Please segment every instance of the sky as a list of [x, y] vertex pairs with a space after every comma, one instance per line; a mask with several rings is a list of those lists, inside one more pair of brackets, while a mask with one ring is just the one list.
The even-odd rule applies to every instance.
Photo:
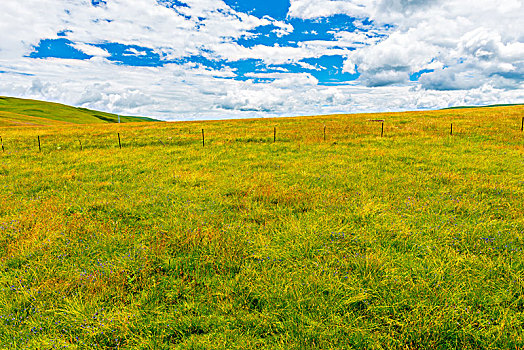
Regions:
[[154, 0], [2, 0], [0, 15], [0, 95], [39, 99], [126, 115], [140, 115], [166, 120], [192, 120], [436, 109], [453, 106], [524, 102], [524, 0]]

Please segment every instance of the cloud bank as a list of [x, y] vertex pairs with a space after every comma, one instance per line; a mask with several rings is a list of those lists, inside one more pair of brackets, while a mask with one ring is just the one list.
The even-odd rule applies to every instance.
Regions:
[[453, 0], [313, 0], [269, 1], [266, 8], [255, 1], [182, 0], [93, 0], [69, 1], [5, 0], [0, 16], [0, 94], [48, 100], [123, 114], [151, 116], [167, 120], [178, 120], [301, 115], [347, 112], [366, 112], [438, 108], [459, 105], [524, 102], [524, 30], [520, 16], [524, 11], [523, 1]]

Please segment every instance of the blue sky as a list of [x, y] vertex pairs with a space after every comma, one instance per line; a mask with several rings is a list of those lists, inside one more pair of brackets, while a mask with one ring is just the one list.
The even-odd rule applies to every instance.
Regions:
[[524, 34], [518, 13], [523, 13], [523, 0], [509, 0], [503, 4], [487, 0], [480, 5], [475, 1], [417, 0], [139, 0], [131, 2], [120, 0], [87, 0], [72, 2], [65, 0], [27, 1], [6, 0], [5, 10], [0, 14], [0, 28], [5, 35], [0, 40], [0, 94], [49, 100], [124, 114], [144, 115], [169, 120], [280, 116], [347, 112], [386, 111], [439, 108], [455, 105], [524, 102]]
[[[246, 74], [265, 74], [286, 72], [291, 73], [308, 73], [317, 78], [320, 84], [329, 84], [348, 83], [355, 80], [359, 77], [358, 71], [352, 74], [343, 71], [344, 53], [355, 50], [357, 46], [337, 45], [336, 35], [340, 32], [353, 32], [357, 30], [365, 34], [370, 31], [365, 27], [372, 23], [364, 23], [360, 29], [353, 23], [359, 19], [342, 14], [312, 19], [286, 18], [290, 4], [284, 1], [248, 1], [226, 0], [226, 4], [236, 11], [258, 17], [268, 19], [268, 23], [253, 27], [237, 37], [225, 39], [245, 48], [251, 48], [259, 46], [299, 48], [302, 43], [313, 41], [325, 41], [333, 43], [333, 50], [326, 50], [326, 54], [315, 53], [310, 56], [288, 59], [282, 62], [269, 64], [262, 59], [249, 58], [233, 59], [213, 56], [213, 52], [202, 49], [200, 54], [183, 56], [178, 58], [164, 57], [161, 51], [147, 46], [129, 45], [116, 42], [100, 42], [86, 43], [107, 52], [106, 59], [119, 65], [141, 67], [139, 66], [160, 67], [170, 64], [192, 63], [210, 69], [230, 69], [236, 73], [231, 79], [244, 81], [250, 79]], [[67, 38], [67, 31], [62, 31], [53, 39], [46, 38], [41, 40], [32, 48], [29, 57], [37, 59], [55, 58], [88, 60], [94, 57], [75, 47], [75, 43]], [[164, 0], [161, 4], [175, 11], [189, 8], [187, 4], [180, 1]], [[279, 32], [280, 26], [273, 24], [274, 20], [283, 22], [292, 29], [285, 33]], [[251, 78], [258, 83], [271, 82], [277, 78], [267, 78], [261, 79]], [[92, 6], [99, 7], [108, 5], [100, 0], [92, 0]], [[384, 34], [369, 33], [378, 40], [387, 36]], [[197, 25], [205, 26], [205, 19], [202, 18]]]

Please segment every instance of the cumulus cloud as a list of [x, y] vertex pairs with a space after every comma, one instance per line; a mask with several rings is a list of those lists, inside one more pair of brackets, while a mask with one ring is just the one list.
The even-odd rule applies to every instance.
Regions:
[[[454, 90], [444, 89], [427, 91], [420, 87], [399, 86], [369, 87], [347, 85], [337, 86], [320, 86], [311, 76], [299, 75], [273, 74], [265, 77], [274, 79], [272, 83], [262, 84], [253, 81], [264, 76], [252, 76], [253, 80], [239, 81], [228, 79], [217, 80], [213, 76], [202, 74], [202, 68], [183, 69], [174, 65], [154, 69], [141, 67], [131, 70], [122, 66], [116, 67], [109, 63], [99, 63], [96, 73], [90, 73], [90, 83], [75, 77], [85, 75], [78, 72], [78, 68], [57, 60], [52, 67], [42, 61], [35, 64], [29, 60], [25, 63], [35, 71], [43, 71], [48, 80], [36, 80], [20, 75], [10, 77], [10, 84], [2, 86], [2, 94], [52, 100], [85, 107], [111, 111], [116, 113], [150, 116], [168, 120], [181, 120], [243, 117], [309, 115], [324, 113], [391, 111], [444, 107], [469, 104], [510, 103], [524, 99], [523, 89], [511, 90], [484, 86], [468, 90]], [[108, 75], [112, 76], [111, 83], [95, 83], [105, 81]], [[57, 72], [70, 76], [65, 82]]]
[[360, 81], [368, 86], [378, 86], [386, 84], [409, 84], [411, 75], [423, 70], [427, 70], [426, 74], [421, 75], [421, 83], [424, 88], [437, 90], [470, 89], [485, 85], [509, 87], [513, 83], [513, 88], [521, 88], [524, 57], [522, 50], [524, 38], [524, 27], [520, 25], [521, 19], [517, 13], [524, 13], [523, 1], [510, 1], [502, 3], [493, 1], [447, 0], [431, 1], [384, 0], [376, 2], [376, 7], [370, 10], [370, 17], [379, 22], [392, 21], [394, 26], [389, 36], [384, 40], [356, 51], [347, 56], [345, 71], [352, 72], [356, 70], [361, 73]]
[[305, 19], [309, 19], [321, 17], [328, 17], [337, 14], [345, 14], [354, 17], [368, 17], [373, 7], [372, 2], [363, 0], [350, 0], [352, 1], [342, 0], [321, 1], [313, 0], [291, 0], [290, 7], [288, 15], [291, 17], [295, 17]]
[[381, 0], [377, 2], [376, 8], [376, 12], [390, 15], [393, 14], [402, 14], [405, 16], [410, 16], [422, 10], [427, 11], [429, 8], [434, 7], [442, 6], [442, 0]]
[[480, 87], [483, 83], [477, 79], [477, 76], [480, 72], [468, 70], [464, 71], [461, 66], [452, 68], [440, 69], [430, 74], [427, 73], [422, 75], [420, 81], [423, 88], [435, 90], [467, 90]]
[[[5, 0], [0, 15], [0, 94], [43, 99], [125, 114], [134, 114], [169, 119], [217, 118], [422, 109], [467, 104], [524, 102], [524, 29], [522, 25], [523, 1], [459, 0], [291, 0], [287, 18], [278, 20], [265, 16], [261, 18], [234, 10], [221, 0], [184, 0], [185, 6], [170, 6], [170, 1], [142, 0], [108, 0], [98, 6], [92, 6], [91, 1], [49, 0]], [[342, 13], [352, 25], [342, 30], [335, 28], [324, 33], [309, 31], [302, 41], [286, 44], [278, 40], [297, 33], [293, 20], [320, 21]], [[91, 58], [85, 59], [35, 58], [30, 56], [43, 39], [64, 39], [68, 45]], [[343, 72], [358, 75], [358, 79], [330, 86], [318, 78], [327, 68], [318, 63], [305, 60], [336, 55], [344, 57]], [[247, 73], [239, 79], [239, 67], [217, 64], [241, 62], [246, 60], [259, 62], [272, 70]], [[145, 58], [157, 54], [158, 65], [135, 66], [122, 63], [123, 58], [136, 59]], [[104, 43], [124, 46], [120, 59], [114, 59]], [[275, 42], [259, 41], [252, 45], [239, 44], [241, 38], [266, 38], [276, 37]], [[257, 29], [269, 27], [267, 34], [257, 35]], [[192, 56], [199, 57], [194, 61], [183, 60]], [[293, 71], [286, 65], [299, 67]]]

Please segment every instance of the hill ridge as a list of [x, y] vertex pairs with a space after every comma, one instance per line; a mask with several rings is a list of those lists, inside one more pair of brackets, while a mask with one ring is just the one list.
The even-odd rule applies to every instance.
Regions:
[[[29, 126], [66, 125], [87, 124], [118, 123], [118, 115], [111, 113], [88, 109], [87, 108], [70, 106], [65, 104], [38, 100], [4, 96], [0, 96], [0, 126], [20, 126], [22, 125]], [[160, 121], [151, 118], [132, 116], [120, 116], [120, 123], [139, 122], [156, 122]]]

